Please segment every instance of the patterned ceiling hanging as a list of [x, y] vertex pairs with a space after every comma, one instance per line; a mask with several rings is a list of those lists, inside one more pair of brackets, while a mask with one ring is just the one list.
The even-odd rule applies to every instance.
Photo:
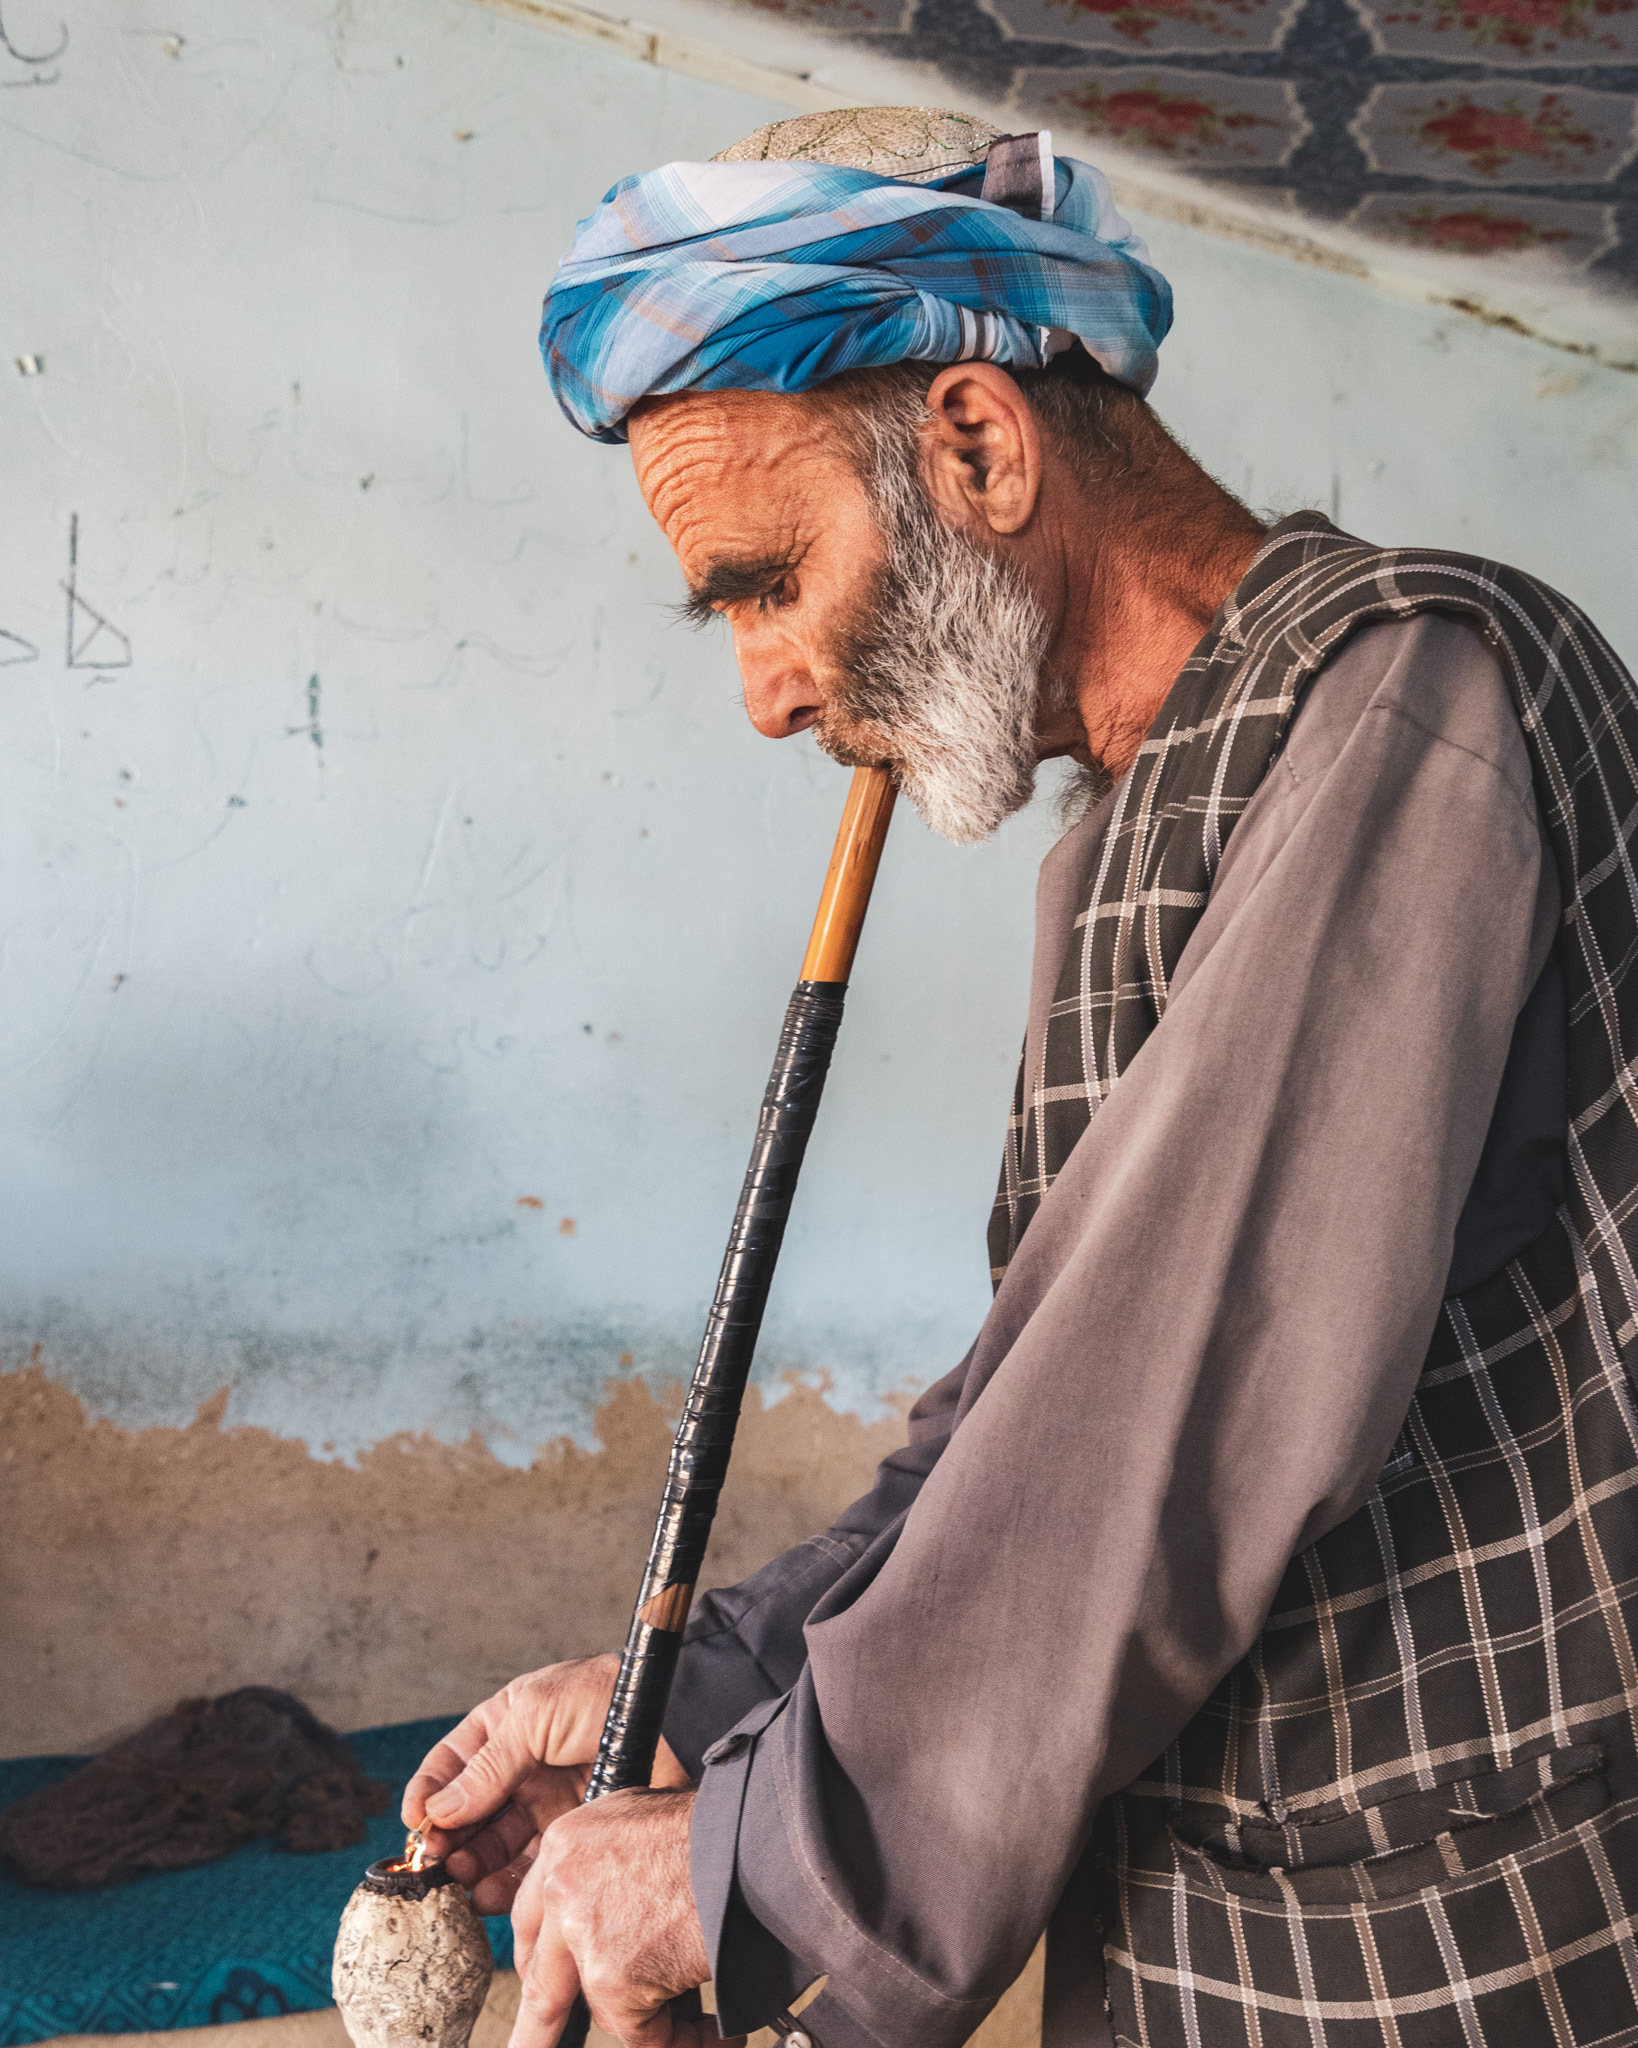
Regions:
[[935, 0], [919, 6], [886, 0], [750, 0], [759, 12], [864, 40], [884, 56], [936, 64], [952, 84], [1015, 111], [1020, 126], [1037, 121], [1100, 136], [1264, 201], [1419, 247], [1481, 257], [1535, 250], [1604, 283], [1638, 289], [1638, 0]]

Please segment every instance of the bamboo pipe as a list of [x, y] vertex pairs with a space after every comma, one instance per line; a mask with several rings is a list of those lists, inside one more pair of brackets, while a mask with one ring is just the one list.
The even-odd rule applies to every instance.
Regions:
[[[684, 1630], [726, 1472], [747, 1379], [805, 1148], [817, 1111], [841, 1017], [846, 988], [897, 793], [888, 770], [873, 766], [854, 770], [798, 983], [790, 999], [702, 1344], [671, 1454], [663, 1499], [586, 1798], [649, 1783]], [[559, 2048], [582, 2048], [590, 2020], [584, 2000], [579, 1998], [560, 2038]]]

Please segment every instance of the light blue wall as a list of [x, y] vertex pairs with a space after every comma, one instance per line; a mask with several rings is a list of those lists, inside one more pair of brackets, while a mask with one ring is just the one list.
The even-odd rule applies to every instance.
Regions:
[[[1638, 658], [1638, 378], [1447, 309], [1390, 297], [1368, 285], [1156, 221], [1142, 222], [1157, 259], [1174, 279], [1179, 312], [1155, 395], [1160, 410], [1213, 472], [1253, 504], [1283, 513], [1310, 504], [1372, 540], [1446, 546], [1511, 561], [1553, 583], [1590, 611], [1630, 665]], [[1638, 341], [1638, 303], [1629, 320]]]
[[[670, 623], [680, 579], [619, 451], [586, 444], [556, 416], [533, 343], [542, 288], [578, 214], [634, 162], [709, 153], [782, 110], [545, 35], [456, 0], [336, 10], [304, 0], [186, 0], [164, 16], [177, 56], [136, 0], [108, 0], [72, 34], [56, 86], [6, 94], [0, 625], [41, 652], [0, 672], [0, 831], [4, 852], [4, 1356], [15, 1365], [32, 1346], [97, 1408], [130, 1423], [178, 1419], [231, 1380], [231, 1416], [346, 1449], [400, 1428], [491, 1432], [503, 1456], [586, 1424], [622, 1352], [671, 1377], [690, 1363], [786, 995], [795, 976], [847, 777], [802, 744], [774, 749], [746, 725], [726, 644]], [[767, 1365], [828, 1368], [853, 1407], [959, 1356], [987, 1295], [982, 1234], [1021, 1010], [1032, 866], [1046, 833], [1031, 821], [976, 856], [942, 846], [907, 815], [898, 825], [785, 1269]], [[129, 669], [66, 668], [62, 580], [77, 512], [80, 590], [132, 643]]]
[[[179, 1420], [227, 1380], [230, 1414], [342, 1452], [402, 1428], [485, 1435], [506, 1458], [589, 1421], [624, 1352], [657, 1379], [687, 1368], [845, 780], [803, 743], [770, 748], [745, 725], [726, 646], [668, 622], [678, 577], [619, 452], [583, 443], [554, 415], [532, 343], [541, 288], [577, 214], [627, 169], [711, 151], [786, 109], [563, 41], [460, 0], [397, 0], [337, 10], [305, 0], [179, 0], [160, 30], [137, 0], [99, 0], [42, 87], [1, 93], [0, 629], [40, 652], [0, 668], [0, 1057], [7, 1136], [0, 1319], [7, 1365], [40, 1355], [97, 1410], [131, 1424]], [[1157, 225], [1181, 307], [1157, 400], [1206, 462], [1259, 504], [1318, 503], [1372, 536], [1497, 549], [1556, 580], [1638, 653], [1632, 559], [1638, 381], [1285, 261]], [[1023, 1004], [1033, 869], [1052, 832], [1042, 806], [977, 853], [949, 849], [901, 816], [859, 963], [854, 1001], [779, 1282], [764, 1365], [829, 1373], [836, 1405], [857, 1410], [954, 1362], [987, 1298], [982, 1237]], [[80, 595], [131, 641], [130, 667], [67, 666], [62, 582], [77, 514]], [[56, 20], [6, 16], [19, 48]]]

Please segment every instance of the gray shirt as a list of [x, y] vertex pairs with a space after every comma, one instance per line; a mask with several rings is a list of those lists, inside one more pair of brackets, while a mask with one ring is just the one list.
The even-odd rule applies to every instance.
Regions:
[[[913, 1411], [910, 1443], [831, 1530], [699, 1607], [683, 1656], [667, 1733], [687, 1765], [705, 1765], [692, 1831], [693, 1878], [727, 2032], [759, 2025], [819, 1973], [830, 1980], [811, 2017], [825, 2048], [935, 2048], [965, 2040], [1023, 1964], [1077, 1867], [1098, 1803], [1157, 1757], [1255, 1641], [1287, 1562], [1365, 1500], [1405, 1416], [1442, 1299], [1495, 1271], [1543, 1230], [1562, 1192], [1565, 1058], [1562, 989], [1550, 954], [1561, 905], [1517, 718], [1493, 656], [1468, 626], [1428, 614], [1360, 631], [1323, 670], [1227, 848], [1159, 1024], [1087, 1130], [1026, 1232], [971, 1352]], [[1044, 1019], [1110, 807], [1106, 802], [1056, 846], [1041, 870], [1026, 1060], [1038, 1063]], [[1107, 2039], [1097, 1986], [1054, 1929], [1047, 2036], [1055, 2048]]]

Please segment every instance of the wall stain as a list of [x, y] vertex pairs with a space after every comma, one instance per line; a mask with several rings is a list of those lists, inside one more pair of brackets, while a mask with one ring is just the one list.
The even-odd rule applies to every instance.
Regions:
[[1458, 296], [1431, 300], [1432, 304], [1443, 304], [1483, 324], [1503, 330], [1562, 352], [1591, 359], [1606, 367], [1625, 374], [1638, 374], [1638, 358], [1612, 356], [1596, 344], [1558, 338], [1544, 332], [1509, 313], [1496, 310], [1468, 297]]
[[[33, 1366], [0, 1374], [0, 1490], [7, 1501], [7, 1541], [0, 1548], [0, 1630], [12, 1679], [0, 1708], [0, 1755], [90, 1751], [185, 1697], [257, 1682], [288, 1688], [342, 1729], [463, 1711], [521, 1671], [622, 1641], [661, 1488], [680, 1388], [658, 1399], [639, 1381], [611, 1382], [596, 1418], [602, 1450], [583, 1451], [564, 1439], [542, 1447], [526, 1470], [503, 1464], [475, 1438], [458, 1446], [407, 1433], [385, 1439], [350, 1464], [313, 1457], [302, 1443], [254, 1426], [223, 1427], [229, 1387], [209, 1398], [187, 1426], [132, 1429], [88, 1417], [78, 1397]], [[796, 1383], [770, 1408], [752, 1387], [703, 1582], [728, 1584], [816, 1530], [868, 1485], [875, 1463], [905, 1437], [901, 1415], [871, 1425], [830, 1411], [819, 1392]]]

